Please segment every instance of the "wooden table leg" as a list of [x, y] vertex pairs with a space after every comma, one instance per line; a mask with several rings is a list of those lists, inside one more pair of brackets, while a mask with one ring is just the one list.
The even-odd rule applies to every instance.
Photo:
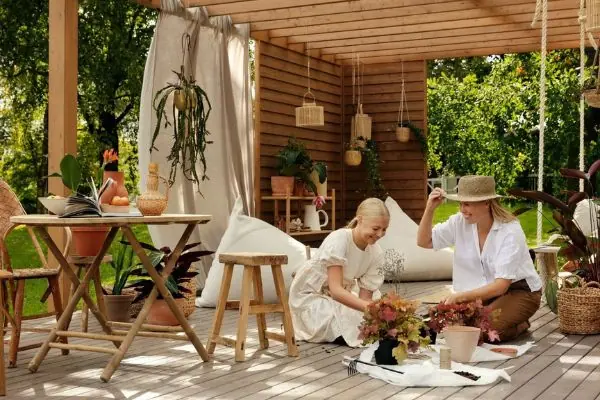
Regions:
[[[99, 266], [101, 261], [111, 244], [119, 229], [115, 227], [111, 229], [100, 251], [92, 265], [86, 273], [82, 282], [80, 282], [75, 273], [66, 259], [51, 238], [45, 229], [39, 228], [35, 228], [40, 236], [46, 243], [48, 247], [72, 282], [77, 285], [77, 289], [58, 320], [56, 326], [52, 328], [47, 338], [29, 364], [29, 370], [35, 373], [46, 356], [50, 348], [50, 343], [56, 342], [57, 336], [56, 331], [67, 330], [78, 302], [82, 297], [96, 317], [107, 334], [111, 334], [112, 330], [106, 323], [106, 319], [98, 310], [88, 293], [88, 285], [96, 270]], [[118, 346], [119, 342], [114, 344]]]
[[4, 331], [5, 315], [4, 311], [5, 303], [4, 304], [5, 295], [4, 291], [5, 287], [3, 280], [0, 284], [0, 348], [0, 396], [6, 396], [6, 373], [5, 369], [4, 348]]
[[197, 224], [189, 224], [186, 228], [179, 241], [172, 253], [163, 272], [162, 276], [157, 272], [148, 256], [142, 247], [129, 226], [122, 226], [121, 229], [135, 252], [156, 285], [151, 292], [138, 316], [122, 343], [117, 353], [115, 353], [104, 370], [101, 376], [101, 380], [105, 382], [109, 381], [119, 365], [146, 318], [154, 301], [160, 293], [181, 325], [188, 338], [192, 343], [203, 360], [207, 362], [209, 358], [205, 348], [176, 304], [174, 300], [164, 283], [163, 277], [168, 277], [175, 265], [175, 262], [181, 254], [188, 240]]

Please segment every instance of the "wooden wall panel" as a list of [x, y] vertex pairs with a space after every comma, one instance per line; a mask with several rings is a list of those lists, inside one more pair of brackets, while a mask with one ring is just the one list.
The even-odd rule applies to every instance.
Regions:
[[[417, 221], [421, 218], [424, 209], [427, 192], [426, 188], [427, 170], [419, 142], [413, 136], [409, 143], [401, 143], [396, 140], [395, 131], [402, 87], [402, 63], [387, 63], [364, 65], [362, 99], [363, 111], [371, 116], [373, 121], [372, 138], [377, 142], [381, 160], [381, 175], [386, 189], [408, 215]], [[427, 101], [426, 96], [426, 63], [422, 61], [404, 62], [404, 79], [410, 119], [416, 126], [426, 130]], [[358, 167], [344, 166], [344, 183], [343, 206], [346, 220], [351, 218], [361, 200], [367, 196], [365, 189], [366, 172], [364, 162]], [[348, 143], [350, 136], [350, 120], [356, 109], [353, 99], [352, 66], [343, 66], [344, 87], [343, 101], [344, 119], [344, 141]]]
[[[276, 174], [275, 166], [276, 162], [275, 155], [287, 142], [289, 137], [294, 136], [306, 145], [313, 160], [326, 162], [328, 167], [328, 190], [336, 188], [338, 221], [341, 221], [339, 195], [342, 190], [342, 155], [343, 147], [341, 131], [342, 121], [342, 82], [340, 66], [315, 58], [311, 58], [311, 90], [316, 97], [317, 104], [325, 107], [325, 125], [321, 127], [300, 128], [295, 126], [295, 108], [301, 105], [307, 86], [307, 57], [303, 54], [265, 42], [257, 41], [257, 74], [260, 78], [257, 93], [257, 107], [256, 112], [257, 128], [256, 139], [260, 145], [256, 172], [259, 178], [255, 187], [259, 196], [267, 196], [271, 194], [270, 177]], [[260, 210], [258, 217], [273, 223], [273, 200], [261, 200], [257, 198]], [[330, 216], [329, 205], [325, 206]], [[284, 204], [280, 201], [280, 210]]]

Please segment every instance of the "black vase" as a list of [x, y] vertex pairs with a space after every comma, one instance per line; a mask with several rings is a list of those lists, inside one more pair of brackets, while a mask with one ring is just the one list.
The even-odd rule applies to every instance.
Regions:
[[420, 328], [420, 336], [424, 338], [429, 337], [430, 339], [430, 344], [434, 344], [436, 343], [437, 333], [436, 331], [425, 326], [424, 326]]
[[384, 365], [398, 365], [397, 361], [393, 355], [392, 350], [398, 345], [398, 341], [396, 339], [388, 338], [383, 339], [379, 340], [379, 346], [374, 354], [375, 358], [377, 364]]

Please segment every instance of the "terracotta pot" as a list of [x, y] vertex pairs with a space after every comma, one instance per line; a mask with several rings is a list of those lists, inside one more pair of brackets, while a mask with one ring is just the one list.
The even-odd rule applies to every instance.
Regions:
[[450, 326], [443, 330], [443, 334], [447, 345], [451, 350], [451, 360], [462, 363], [470, 361], [472, 355], [476, 349], [478, 344], [481, 332], [480, 328], [464, 326]]
[[105, 295], [104, 300], [106, 307], [108, 320], [112, 321], [121, 322], [129, 322], [129, 316], [130, 308], [131, 304], [135, 297], [135, 294], [123, 294], [121, 295]]
[[76, 255], [83, 256], [96, 256], [100, 250], [109, 231], [109, 227], [85, 226], [75, 226], [71, 228], [74, 246], [74, 251]]
[[399, 142], [403, 142], [405, 143], [409, 141], [410, 139], [410, 128], [406, 127], [396, 127], [396, 137]]
[[306, 197], [311, 196], [312, 193], [308, 188], [304, 182], [300, 180], [296, 180], [295, 182], [294, 189], [294, 196], [301, 196]]
[[344, 159], [346, 164], [350, 166], [356, 166], [361, 164], [362, 158], [361, 152], [357, 150], [348, 150], [345, 152]]
[[295, 178], [286, 176], [271, 176], [271, 180], [272, 196], [286, 196], [286, 194], [292, 195], [294, 191]]
[[128, 197], [128, 192], [124, 184], [124, 173], [120, 171], [104, 171], [103, 176], [103, 182], [105, 182], [108, 178], [112, 178], [116, 183], [107, 188], [103, 194], [100, 199], [100, 203], [105, 204], [109, 204], [114, 196], [124, 197]]
[[324, 183], [320, 183], [319, 180], [319, 176], [317, 172], [318, 171], [312, 171], [310, 176], [311, 180], [315, 185], [317, 189], [317, 195], [326, 197], [327, 195], [327, 179], [325, 179]]
[[[169, 326], [175, 326], [180, 324], [164, 299], [157, 299], [152, 305], [149, 313], [146, 320], [146, 323], [154, 325]], [[175, 301], [180, 310], [184, 307], [186, 300], [185, 298], [178, 298], [180, 299], [175, 299]]]

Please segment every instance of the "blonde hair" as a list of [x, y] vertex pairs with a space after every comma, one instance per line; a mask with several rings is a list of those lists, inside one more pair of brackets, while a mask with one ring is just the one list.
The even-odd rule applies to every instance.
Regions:
[[518, 219], [509, 211], [503, 207], [502, 207], [497, 199], [491, 199], [490, 202], [490, 211], [494, 220], [500, 222], [505, 223], [512, 222]]
[[389, 211], [383, 201], [377, 198], [368, 198], [361, 202], [357, 209], [355, 217], [350, 221], [346, 227], [351, 229], [357, 226], [358, 222], [358, 217], [390, 217]]

